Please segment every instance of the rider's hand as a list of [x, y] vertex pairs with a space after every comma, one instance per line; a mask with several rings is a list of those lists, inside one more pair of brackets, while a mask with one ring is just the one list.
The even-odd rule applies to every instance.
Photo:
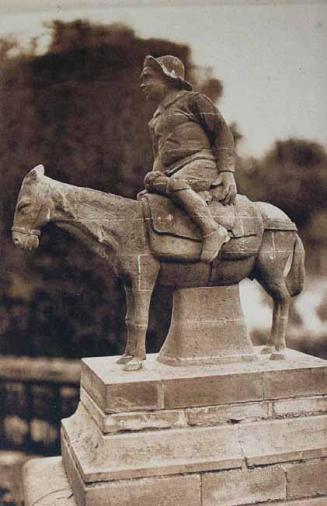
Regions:
[[159, 172], [154, 170], [147, 173], [144, 178], [144, 185], [146, 190], [151, 191], [152, 189], [152, 187], [156, 179], [162, 175]]
[[136, 197], [137, 200], [140, 200], [141, 199], [143, 195], [147, 194], [149, 192], [145, 189], [139, 192], [138, 193]]
[[147, 173], [144, 179], [144, 183], [145, 189], [149, 192], [160, 193], [158, 194], [166, 195], [167, 193], [167, 189], [168, 177], [164, 174], [162, 172], [156, 171], [152, 171], [148, 173]]
[[237, 188], [234, 176], [235, 175], [231, 172], [221, 172], [220, 174], [223, 186], [223, 195], [222, 202], [224, 205], [233, 204], [235, 203], [235, 200], [237, 192]]

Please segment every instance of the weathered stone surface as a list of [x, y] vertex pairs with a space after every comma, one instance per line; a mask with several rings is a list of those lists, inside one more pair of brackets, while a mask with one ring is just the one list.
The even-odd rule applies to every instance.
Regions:
[[103, 411], [108, 412], [141, 411], [146, 410], [160, 409], [163, 408], [163, 394], [159, 376], [155, 372], [150, 374], [145, 374], [143, 370], [139, 371], [137, 374], [133, 371], [129, 373], [121, 370], [121, 366], [115, 363], [115, 360], [108, 360], [108, 358], [90, 358], [82, 360], [82, 376], [81, 385], [96, 401]]
[[70, 418], [62, 421], [63, 429], [69, 452], [81, 471], [84, 482], [102, 481], [203, 471], [211, 469], [228, 469], [237, 468], [242, 465], [243, 458], [235, 429], [231, 426], [200, 428], [176, 429], [107, 435], [102, 435], [95, 423], [89, 416], [81, 404], [76, 413]]
[[196, 474], [184, 475], [158, 478], [143, 478], [135, 480], [128, 480], [112, 482], [101, 489], [97, 488], [93, 488], [87, 491], [87, 497], [86, 506], [106, 506], [110, 503], [110, 506], [153, 506], [154, 504], [162, 506], [201, 506], [201, 487], [200, 476]]
[[[276, 399], [301, 396], [310, 396], [322, 394], [327, 394], [327, 372], [326, 361], [325, 363], [325, 367], [315, 367], [307, 369], [305, 366], [294, 369], [281, 370], [277, 376], [273, 371], [268, 371], [264, 373], [264, 389], [266, 399]], [[321, 365], [323, 365], [325, 361], [321, 361]], [[299, 366], [301, 366], [301, 362], [299, 360]]]
[[272, 402], [273, 410], [273, 414], [276, 416], [298, 416], [312, 414], [327, 413], [327, 396], [314, 396], [316, 397], [293, 398], [278, 400]]
[[24, 467], [24, 496], [25, 506], [33, 506], [37, 504], [39, 506], [77, 506], [63, 466], [61, 457], [50, 457], [50, 458], [30, 460]]
[[86, 494], [85, 494], [87, 486], [83, 481], [79, 471], [76, 464], [73, 459], [69, 451], [64, 435], [62, 430], [61, 439], [61, 449], [62, 459], [65, 471], [70, 485], [73, 491], [75, 500], [78, 506], [84, 506], [86, 503]]
[[167, 477], [144, 478], [129, 480], [122, 480], [104, 483], [95, 483], [90, 486], [83, 483], [78, 470], [74, 462], [67, 454], [67, 448], [64, 442], [63, 449], [63, 453], [68, 464], [67, 472], [73, 488], [79, 506], [106, 506], [110, 503], [110, 506], [151, 506], [155, 503], [164, 506], [201, 506], [201, 479], [199, 474], [174, 475]]
[[82, 387], [81, 392], [81, 400], [83, 404], [100, 429], [104, 433], [114, 433], [128, 431], [137, 431], [153, 429], [182, 428], [187, 426], [187, 421], [186, 416], [183, 410], [164, 410], [137, 412], [132, 412], [112, 414], [105, 414], [97, 405]]
[[285, 462], [293, 460], [311, 459], [327, 456], [327, 415], [324, 416], [319, 416], [258, 422], [250, 424], [245, 423], [238, 426], [239, 438], [247, 462], [249, 466]]
[[284, 470], [278, 466], [269, 466], [265, 468], [250, 470], [246, 469], [227, 471], [212, 473], [204, 473], [202, 477], [202, 488], [203, 506], [231, 506], [260, 503], [266, 500], [286, 499], [286, 482]]
[[322, 461], [308, 462], [301, 464], [296, 464], [285, 467], [287, 478], [287, 498], [298, 498], [309, 497], [317, 495], [327, 495], [327, 461]]
[[[212, 472], [201, 474], [174, 475], [167, 477], [159, 477], [96, 483], [91, 486], [84, 484], [73, 460], [65, 459], [69, 463], [67, 470], [72, 487], [68, 483], [61, 458], [53, 457], [45, 459], [34, 459], [25, 464], [24, 473], [25, 505], [32, 506], [36, 503], [41, 506], [108, 506], [133, 506], [137, 505], [144, 506], [156, 504], [164, 506], [232, 506], [259, 503], [265, 505], [275, 501], [275, 505], [306, 506], [325, 506], [327, 502], [327, 495], [320, 497], [313, 497], [324, 493], [326, 482], [326, 461], [319, 461], [279, 466], [268, 466], [264, 468]], [[285, 477], [284, 470], [287, 475], [287, 489], [289, 499], [285, 499]], [[294, 499], [291, 493], [300, 494], [299, 499]], [[63, 452], [65, 455], [66, 449], [64, 444]], [[317, 475], [321, 477], [317, 482]]]
[[174, 294], [172, 320], [168, 335], [158, 357], [158, 361], [171, 365], [185, 365], [223, 363], [245, 360], [256, 360], [256, 356], [245, 326], [244, 316], [241, 308], [238, 285], [230, 286], [176, 290]]
[[269, 502], [260, 503], [260, 506], [271, 506], [272, 504], [278, 506], [287, 506], [285, 505], [292, 506], [326, 506], [327, 502], [327, 496], [323, 497], [317, 498], [308, 498], [300, 500], [278, 501], [273, 503]]
[[[155, 355], [149, 355], [142, 369], [138, 373], [122, 371], [115, 357], [92, 358], [83, 360], [82, 373], [82, 386], [103, 411], [107, 413], [117, 413], [139, 411], [167, 410], [249, 402], [295, 398], [297, 394], [303, 397], [310, 397], [326, 390], [327, 362], [292, 350], [285, 350], [286, 360], [280, 361], [269, 360], [269, 356], [260, 354], [260, 347], [257, 361], [244, 363], [185, 367], [171, 367], [158, 362]], [[293, 382], [293, 373], [302, 385], [294, 385], [294, 393], [288, 384]]]
[[258, 402], [254, 403], [248, 402], [250, 403], [243, 403], [218, 406], [209, 406], [201, 408], [192, 408], [186, 409], [187, 420], [189, 425], [201, 426], [216, 425], [222, 424], [230, 422], [250, 421], [258, 420], [267, 418], [269, 413], [269, 406], [267, 402]]
[[164, 400], [165, 408], [171, 409], [198, 406], [215, 405], [259, 400], [263, 399], [262, 383], [260, 380], [260, 373], [220, 374], [213, 373], [211, 376], [180, 378], [163, 380], [164, 388]]
[[[311, 395], [313, 374], [321, 389], [326, 362], [287, 349], [285, 361], [270, 361], [268, 357], [258, 355], [258, 360], [246, 363], [172, 368], [156, 361], [156, 355], [148, 357], [143, 370], [135, 372], [122, 372], [112, 358], [87, 359], [83, 367], [86, 380], [81, 391], [82, 401], [77, 412], [69, 419], [63, 421], [62, 453], [66, 468], [79, 505], [107, 504], [108, 497], [119, 497], [121, 486], [128, 491], [126, 502], [133, 496], [146, 503], [150, 485], [161, 487], [159, 480], [180, 474], [187, 477], [204, 472], [202, 495], [211, 504], [241, 504], [240, 499], [245, 498], [248, 504], [273, 500], [278, 504], [303, 500], [303, 495], [285, 495], [285, 478], [289, 469], [289, 494], [296, 494], [295, 489], [301, 482], [294, 462], [306, 459], [320, 459], [327, 455], [327, 415], [310, 416], [311, 408], [323, 410], [322, 395]], [[281, 388], [280, 397], [270, 399], [269, 382], [276, 395], [279, 375], [297, 373], [302, 367], [303, 376], [308, 375], [308, 396], [284, 398], [286, 389]], [[141, 399], [142, 387], [149, 382], [158, 393]], [[235, 497], [227, 479], [228, 473], [234, 473]], [[325, 490], [319, 487], [315, 493], [313, 484], [306, 499]], [[182, 500], [171, 498], [168, 506]], [[137, 401], [131, 397], [136, 385]], [[159, 409], [153, 398], [160, 399]], [[298, 416], [304, 408], [306, 416]], [[182, 491], [180, 497], [189, 497]], [[281, 417], [272, 421], [271, 416]], [[246, 465], [255, 468], [246, 470]]]

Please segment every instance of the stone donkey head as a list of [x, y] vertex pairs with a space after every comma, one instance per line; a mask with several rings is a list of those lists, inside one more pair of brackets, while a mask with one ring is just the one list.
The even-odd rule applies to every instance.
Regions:
[[19, 194], [15, 212], [12, 230], [12, 238], [15, 245], [25, 250], [35, 250], [39, 245], [40, 228], [48, 221], [48, 211], [43, 204], [45, 199], [44, 190], [44, 186], [39, 183], [40, 176], [44, 176], [44, 166], [38, 165], [29, 172], [25, 177]]

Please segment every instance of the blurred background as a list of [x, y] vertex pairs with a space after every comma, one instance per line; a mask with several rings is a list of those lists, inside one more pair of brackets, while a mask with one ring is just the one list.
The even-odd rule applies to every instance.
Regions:
[[[89, 187], [134, 198], [142, 188], [145, 173], [151, 170], [152, 154], [147, 124], [155, 107], [145, 101], [139, 89], [139, 77], [145, 55], [172, 54], [182, 59], [187, 69], [187, 79], [216, 103], [232, 129], [237, 149], [237, 180], [239, 191], [254, 200], [267, 201], [283, 209], [296, 223], [305, 244], [307, 273], [306, 288], [293, 304], [287, 342], [292, 347], [327, 359], [327, 151], [327, 4], [317, 2], [217, 2], [209, 4], [167, 3], [119, 2], [95, 1], [9, 0], [0, 4], [0, 244], [1, 252], [0, 275], [0, 506], [18, 504], [21, 486], [20, 469], [23, 462], [34, 455], [54, 455], [59, 453], [59, 420], [74, 413], [78, 401], [79, 359], [86, 356], [113, 355], [123, 352], [125, 337], [124, 319], [125, 298], [121, 283], [105, 264], [64, 232], [49, 225], [44, 231], [39, 249], [31, 254], [15, 249], [11, 242], [10, 230], [19, 189], [25, 173], [38, 163], [43, 163], [49, 176], [67, 183]], [[264, 342], [270, 330], [271, 302], [255, 282], [246, 281], [241, 283], [242, 301], [250, 334], [256, 344]], [[147, 350], [154, 353], [160, 348], [169, 326], [171, 299], [169, 293], [155, 292], [153, 300]]]

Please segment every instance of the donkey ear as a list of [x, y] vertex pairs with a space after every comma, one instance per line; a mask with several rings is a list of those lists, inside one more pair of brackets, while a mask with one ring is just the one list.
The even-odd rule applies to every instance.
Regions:
[[38, 176], [43, 176], [44, 174], [44, 166], [40, 164], [41, 165], [38, 165], [31, 170], [28, 175], [32, 178], [35, 179], [37, 179]]

